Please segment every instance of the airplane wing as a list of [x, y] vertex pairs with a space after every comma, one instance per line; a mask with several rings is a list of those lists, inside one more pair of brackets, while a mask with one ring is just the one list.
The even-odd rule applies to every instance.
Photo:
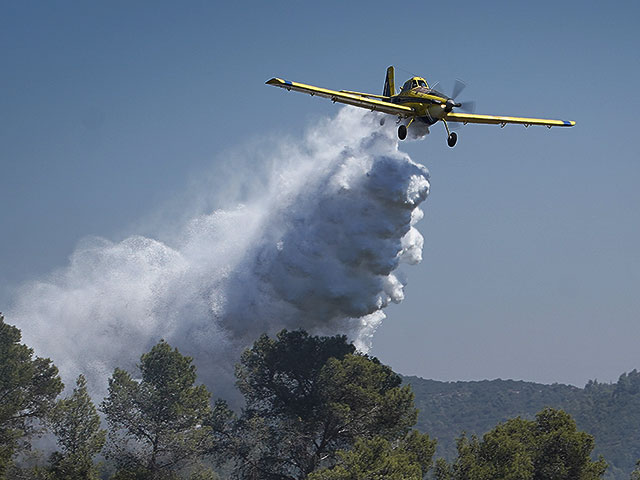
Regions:
[[498, 124], [504, 127], [507, 124], [522, 124], [526, 127], [533, 125], [540, 125], [549, 127], [558, 126], [570, 127], [575, 125], [575, 121], [571, 121], [517, 117], [503, 116], [481, 115], [452, 112], [447, 114], [444, 118], [446, 121], [467, 123], [488, 124]]
[[285, 80], [278, 78], [271, 78], [266, 84], [300, 92], [331, 99], [334, 103], [338, 102], [371, 110], [404, 117], [411, 117], [415, 115], [414, 109], [404, 106], [395, 104], [382, 100], [365, 97], [359, 94], [335, 91], [295, 82]]

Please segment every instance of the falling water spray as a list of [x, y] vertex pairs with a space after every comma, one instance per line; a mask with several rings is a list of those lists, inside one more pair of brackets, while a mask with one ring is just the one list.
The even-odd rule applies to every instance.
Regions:
[[415, 264], [421, 261], [423, 238], [414, 225], [424, 216], [419, 206], [429, 193], [428, 171], [399, 150], [393, 126], [380, 127], [378, 115], [346, 107], [330, 120], [319, 122], [299, 142], [286, 142], [274, 151], [271, 161], [273, 169], [263, 183], [264, 187], [245, 203], [193, 217], [172, 234], [172, 244], [136, 235], [119, 242], [90, 237], [80, 242], [66, 266], [38, 280], [22, 285], [6, 318], [21, 327], [25, 342], [35, 348], [37, 355], [52, 357], [69, 385], [80, 372], [85, 374], [96, 397], [106, 392], [107, 379], [115, 367], [132, 369], [141, 355], [162, 338], [194, 358], [200, 378], [217, 396], [233, 392], [233, 367], [242, 352], [261, 334], [300, 328], [315, 334], [346, 334], [362, 351], [366, 351], [389, 303], [403, 300], [403, 284], [394, 273], [401, 263]]

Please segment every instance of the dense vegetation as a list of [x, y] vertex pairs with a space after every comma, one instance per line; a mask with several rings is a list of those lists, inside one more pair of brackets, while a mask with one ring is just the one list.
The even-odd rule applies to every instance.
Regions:
[[[63, 386], [52, 360], [34, 357], [32, 350], [20, 343], [20, 331], [0, 318], [0, 479], [71, 480], [109, 478], [116, 480], [178, 479], [211, 480], [219, 477], [214, 469], [237, 479], [265, 479], [300, 480], [316, 474], [321, 478], [334, 478], [339, 473], [348, 475], [362, 464], [352, 461], [353, 455], [384, 450], [396, 471], [423, 476], [431, 465], [435, 444], [428, 436], [411, 429], [418, 417], [410, 387], [401, 385], [401, 378], [377, 359], [358, 353], [344, 336], [316, 337], [301, 331], [281, 331], [274, 340], [263, 334], [243, 355], [237, 367], [238, 386], [245, 399], [245, 406], [239, 414], [232, 412], [221, 399], [211, 403], [211, 394], [204, 385], [197, 385], [196, 367], [189, 358], [162, 340], [140, 358], [137, 373], [116, 368], [109, 380], [108, 394], [99, 406], [108, 429], [103, 431], [97, 410], [87, 392], [86, 380], [81, 375], [71, 395], [55, 401]], [[30, 463], [29, 440], [46, 430], [55, 437], [58, 447], [45, 462]], [[387, 463], [374, 467], [387, 472]]]
[[593, 435], [596, 439], [595, 452], [604, 456], [609, 465], [606, 477], [627, 480], [640, 455], [640, 373], [634, 370], [621, 376], [617, 383], [607, 384], [591, 381], [583, 388], [559, 384], [547, 385], [521, 381], [501, 380], [470, 382], [442, 382], [406, 376], [404, 382], [411, 385], [419, 413], [417, 428], [422, 431], [427, 431], [438, 440], [437, 454], [451, 460], [457, 455], [456, 439], [462, 431], [472, 435], [482, 435], [492, 429], [496, 424], [518, 416], [532, 420], [536, 413], [546, 407], [552, 407], [564, 410], [573, 416], [579, 428]]
[[474, 436], [469, 439], [464, 435], [457, 440], [458, 455], [452, 466], [439, 459], [435, 476], [437, 480], [491, 480], [495, 479], [508, 480], [540, 480], [563, 479], [596, 480], [602, 477], [607, 466], [603, 458], [593, 462], [590, 457], [593, 450], [594, 440], [592, 436], [578, 430], [574, 420], [564, 411], [547, 408], [537, 414], [535, 420], [526, 420], [519, 417], [507, 421], [499, 425], [483, 436], [481, 440]]
[[357, 353], [344, 336], [326, 337], [313, 337], [301, 331], [290, 332], [282, 331], [275, 340], [264, 335], [256, 341], [253, 347], [245, 352], [237, 369], [238, 387], [245, 397], [246, 406], [238, 420], [231, 451], [235, 459], [235, 469], [241, 478], [303, 479], [319, 468], [336, 465], [336, 451], [350, 449], [356, 441], [377, 438], [389, 441], [401, 440], [407, 435], [417, 416], [410, 387], [401, 385], [401, 378], [388, 367], [381, 364], [375, 359]]
[[[109, 379], [108, 394], [97, 407], [89, 396], [85, 379], [81, 374], [67, 397], [57, 398], [64, 388], [52, 360], [36, 357], [31, 349], [21, 343], [20, 330], [5, 323], [0, 314], [0, 480], [38, 479], [189, 480], [213, 480], [219, 478], [282, 480], [367, 480], [372, 479], [417, 480], [430, 476], [438, 480], [488, 480], [492, 478], [527, 480], [601, 480], [606, 468], [604, 460], [593, 460], [594, 436], [579, 430], [571, 416], [560, 409], [544, 408], [533, 419], [500, 417], [501, 423], [488, 425], [493, 408], [511, 411], [499, 391], [484, 391], [485, 403], [497, 400], [472, 427], [489, 432], [482, 437], [461, 435], [456, 440], [456, 453], [434, 463], [436, 440], [414, 428], [418, 417], [412, 388], [378, 359], [357, 352], [344, 336], [316, 337], [301, 331], [281, 331], [275, 339], [263, 334], [242, 356], [236, 368], [237, 385], [246, 402], [241, 412], [232, 412], [223, 400], [214, 401], [206, 387], [197, 383], [197, 370], [191, 359], [162, 340], [141, 357], [135, 373], [116, 368]], [[476, 401], [445, 384], [438, 386], [447, 393], [433, 393], [437, 384], [411, 379], [422, 396], [419, 406], [440, 405], [433, 419], [445, 442], [447, 414], [455, 421], [469, 420], [475, 415], [462, 408], [454, 415], [444, 397], [457, 399], [459, 407]], [[614, 393], [615, 404], [634, 405], [638, 376], [634, 371], [621, 379]], [[30, 440], [44, 432], [57, 442], [57, 450], [46, 454], [30, 449]], [[590, 383], [587, 389], [592, 397], [604, 401], [613, 387]], [[572, 387], [557, 387], [560, 400]], [[532, 407], [547, 397], [520, 405]], [[632, 480], [640, 479], [640, 470], [633, 471]]]

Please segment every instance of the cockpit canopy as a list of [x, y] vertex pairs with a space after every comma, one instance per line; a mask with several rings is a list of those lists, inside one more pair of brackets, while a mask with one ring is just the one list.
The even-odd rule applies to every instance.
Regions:
[[425, 78], [417, 77], [412, 77], [411, 79], [407, 80], [404, 84], [402, 88], [402, 91], [406, 91], [412, 89], [412, 88], [421, 87], [429, 88], [428, 85], [424, 79]]

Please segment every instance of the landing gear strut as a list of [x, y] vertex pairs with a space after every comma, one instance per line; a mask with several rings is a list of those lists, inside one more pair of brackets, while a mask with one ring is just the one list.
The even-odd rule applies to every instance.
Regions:
[[408, 127], [412, 124], [416, 117], [412, 117], [409, 121], [406, 126], [403, 124], [398, 127], [398, 136], [400, 140], [404, 140], [407, 136]]
[[447, 141], [448, 146], [450, 147], [454, 147], [457, 141], [457, 135], [455, 132], [451, 132], [446, 121], [443, 118], [442, 122], [444, 123], [448, 136]]

